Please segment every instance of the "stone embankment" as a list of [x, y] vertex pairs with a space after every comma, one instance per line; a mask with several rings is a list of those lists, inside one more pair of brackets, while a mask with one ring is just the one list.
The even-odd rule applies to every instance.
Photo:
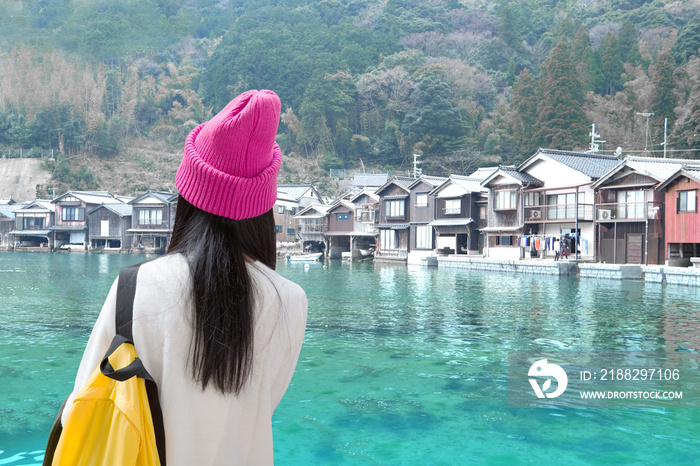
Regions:
[[657, 266], [648, 266], [625, 264], [580, 263], [564, 261], [495, 260], [491, 259], [447, 256], [437, 256], [437, 267], [448, 267], [487, 271], [513, 273], [524, 273], [540, 275], [564, 275], [604, 280], [641, 280], [652, 283], [662, 283], [692, 286], [700, 286], [700, 268]]

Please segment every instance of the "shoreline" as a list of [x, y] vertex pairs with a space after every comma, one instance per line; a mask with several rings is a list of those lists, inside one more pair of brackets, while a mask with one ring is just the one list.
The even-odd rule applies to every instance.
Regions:
[[[683, 267], [660, 265], [616, 264], [597, 263], [562, 260], [509, 260], [462, 256], [438, 256], [422, 256], [419, 267], [432, 266], [493, 272], [555, 276], [566, 276], [607, 280], [631, 280], [652, 283], [669, 284], [700, 287], [700, 267]], [[0, 249], [0, 252], [41, 253], [116, 254], [159, 254], [153, 251], [133, 250], [106, 251], [102, 250], [76, 251], [51, 251], [47, 248], [24, 248], [20, 250], [12, 249]], [[277, 258], [285, 257], [288, 253], [294, 255], [304, 254], [299, 248], [282, 247], [277, 249]], [[407, 265], [405, 261], [394, 261], [398, 265]]]

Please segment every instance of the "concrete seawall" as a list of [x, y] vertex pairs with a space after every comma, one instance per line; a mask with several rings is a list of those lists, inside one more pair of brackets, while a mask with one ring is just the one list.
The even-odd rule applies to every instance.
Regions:
[[577, 275], [576, 263], [570, 262], [540, 261], [493, 260], [480, 258], [469, 258], [445, 256], [439, 256], [437, 259], [438, 267], [450, 267], [489, 271], [516, 273], [526, 273], [542, 275]]
[[[693, 268], [658, 266], [646, 266], [630, 264], [615, 264], [581, 263], [562, 261], [556, 262], [552, 261], [502, 260], [447, 256], [436, 256], [437, 267], [445, 267], [511, 273], [524, 273], [540, 275], [576, 276], [580, 278], [590, 278], [604, 280], [641, 280], [653, 283], [663, 283], [690, 286], [700, 286], [700, 268]], [[435, 261], [427, 261], [423, 262], [432, 265]]]

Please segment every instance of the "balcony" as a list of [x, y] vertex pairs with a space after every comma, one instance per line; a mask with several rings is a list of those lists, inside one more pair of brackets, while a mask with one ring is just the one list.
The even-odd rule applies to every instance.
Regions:
[[591, 204], [578, 203], [578, 219], [576, 213], [576, 204], [551, 204], [535, 206], [524, 206], [524, 214], [525, 222], [533, 223], [573, 221], [594, 221], [594, 206]]
[[327, 225], [325, 224], [307, 223], [309, 224], [302, 223], [298, 223], [298, 233], [305, 234], [321, 234], [327, 232]]
[[648, 202], [620, 203], [610, 203], [598, 204], [596, 207], [596, 220], [599, 222], [618, 222], [623, 221], [628, 222], [652, 220], [658, 220], [662, 218], [662, 203]]

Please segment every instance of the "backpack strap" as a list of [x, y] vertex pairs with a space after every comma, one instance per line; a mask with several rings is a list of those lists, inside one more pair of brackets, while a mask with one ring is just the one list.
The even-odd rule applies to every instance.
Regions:
[[126, 367], [115, 371], [109, 363], [108, 358], [117, 347], [126, 342], [134, 345], [132, 325], [133, 321], [133, 306], [139, 265], [126, 268], [120, 270], [117, 291], [116, 316], [115, 314], [116, 335], [100, 366], [102, 373], [106, 376], [118, 380], [123, 381], [135, 375], [144, 379], [153, 423], [159, 459], [162, 466], [166, 466], [165, 435], [163, 417], [158, 395], [157, 386], [154, 380], [146, 370], [140, 358], [136, 358], [133, 362]]

